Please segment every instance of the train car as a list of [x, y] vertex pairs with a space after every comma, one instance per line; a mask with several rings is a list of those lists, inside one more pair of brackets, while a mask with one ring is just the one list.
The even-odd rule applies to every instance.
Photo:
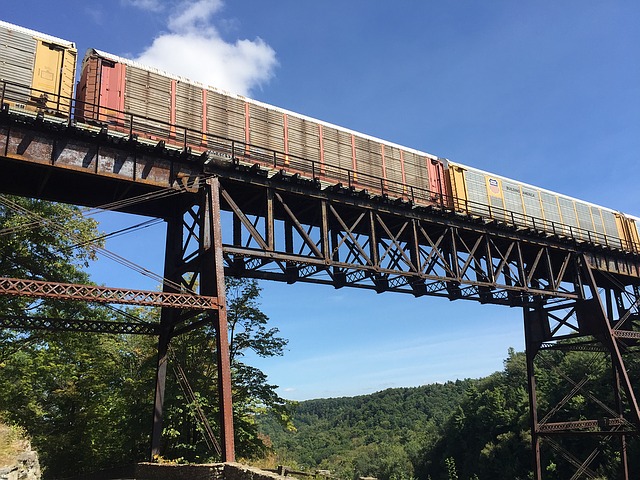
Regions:
[[35, 31], [0, 21], [0, 93], [3, 102], [14, 108], [36, 111], [46, 111], [62, 115], [70, 115], [76, 71], [77, 51], [74, 43]]
[[636, 253], [640, 253], [640, 236], [638, 230], [638, 218], [618, 212], [616, 215], [617, 224], [620, 235], [623, 240], [623, 245], [624, 249]]
[[186, 128], [198, 134], [190, 136], [191, 146], [208, 148], [212, 137], [239, 141], [247, 158], [257, 151], [276, 151], [285, 162], [278, 166], [332, 183], [342, 183], [369, 190], [373, 194], [386, 193], [393, 197], [401, 197], [422, 205], [445, 204], [459, 212], [559, 235], [628, 250], [638, 249], [638, 233], [635, 219], [609, 209], [443, 159], [350, 130], [182, 78], [97, 50], [89, 50], [84, 59], [77, 94], [77, 111], [85, 119], [130, 129], [134, 116], [147, 132], [157, 132], [157, 138], [169, 139], [176, 136], [176, 128]]
[[132, 115], [139, 119], [147, 118], [146, 130], [165, 132], [167, 138], [176, 133], [175, 126], [185, 127], [200, 135], [190, 135], [191, 140], [206, 146], [215, 137], [230, 139], [247, 144], [247, 151], [264, 150], [279, 152], [289, 170], [317, 177], [328, 182], [339, 183], [368, 190], [372, 193], [387, 193], [391, 196], [403, 197], [425, 205], [443, 200], [446, 182], [443, 163], [438, 157], [391, 143], [347, 129], [166, 73], [95, 49], [90, 49], [84, 57], [80, 80], [76, 94], [78, 115], [85, 120], [103, 122], [126, 128], [134, 121]]
[[619, 212], [487, 172], [471, 167], [448, 161], [447, 166], [448, 187], [452, 197], [452, 206], [460, 212], [501, 221], [514, 225], [594, 243], [636, 252], [640, 244], [636, 220]]

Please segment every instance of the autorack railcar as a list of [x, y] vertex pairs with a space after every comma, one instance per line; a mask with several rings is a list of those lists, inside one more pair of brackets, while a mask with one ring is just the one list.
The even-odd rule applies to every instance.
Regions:
[[[423, 204], [432, 203], [446, 194], [445, 187], [444, 164], [438, 157], [363, 134], [195, 82], [101, 51], [90, 49], [83, 60], [80, 80], [76, 94], [82, 118], [86, 120], [107, 121], [125, 128], [130, 127], [125, 112], [149, 119], [148, 127], [159, 129], [161, 124], [154, 124], [151, 119], [159, 120], [164, 125], [180, 125], [201, 133], [198, 142], [204, 145], [211, 136], [234, 139], [255, 147], [279, 152], [286, 158], [307, 159], [314, 163], [315, 173], [321, 179], [333, 182], [356, 183], [374, 190], [381, 185], [411, 186], [414, 199]], [[306, 173], [304, 162], [297, 162], [295, 169]]]
[[486, 218], [491, 218], [521, 227], [607, 246], [634, 251], [640, 246], [635, 218], [607, 208], [471, 167], [448, 161], [447, 168], [449, 187], [454, 208], [458, 211]]

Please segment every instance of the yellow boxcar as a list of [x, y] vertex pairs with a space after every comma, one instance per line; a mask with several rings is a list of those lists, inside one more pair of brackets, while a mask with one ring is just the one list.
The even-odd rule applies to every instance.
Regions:
[[0, 21], [0, 93], [3, 102], [15, 108], [66, 115], [70, 112], [76, 73], [77, 51], [74, 43], [5, 22]]

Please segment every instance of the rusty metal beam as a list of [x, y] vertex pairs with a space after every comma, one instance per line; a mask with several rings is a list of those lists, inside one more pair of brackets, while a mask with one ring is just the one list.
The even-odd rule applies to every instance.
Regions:
[[[162, 435], [164, 415], [164, 400], [169, 354], [170, 341], [174, 334], [175, 327], [179, 322], [179, 310], [165, 306], [161, 309], [158, 339], [154, 402], [152, 416], [152, 425], [150, 455], [150, 461], [155, 461], [162, 453]], [[170, 281], [163, 283], [163, 293], [174, 293], [177, 285], [180, 285], [183, 279], [183, 267], [182, 263], [184, 255], [183, 222], [184, 215], [189, 215], [190, 209], [182, 210], [176, 204], [167, 220], [167, 230], [165, 242], [164, 277]]]
[[151, 142], [135, 135], [128, 135], [102, 127], [98, 127], [73, 120], [64, 121], [48, 118], [40, 120], [32, 116], [13, 112], [9, 115], [5, 114], [1, 118], [4, 128], [0, 130], [0, 155], [12, 160], [51, 166], [74, 172], [106, 177], [116, 177], [129, 182], [138, 182], [162, 188], [187, 185], [192, 192], [196, 192], [198, 187], [196, 180], [202, 173], [203, 163], [201, 159], [202, 151], [195, 151], [185, 156], [182, 146], [168, 145], [161, 149], [157, 148], [158, 141]]
[[207, 180], [203, 197], [203, 216], [201, 249], [203, 262], [201, 274], [202, 283], [206, 293], [211, 293], [217, 296], [219, 303], [215, 316], [216, 338], [216, 360], [218, 372], [218, 383], [220, 414], [220, 423], [222, 439], [222, 461], [227, 462], [235, 462], [235, 448], [232, 397], [231, 371], [227, 316], [222, 240], [219, 179], [215, 177]]
[[12, 316], [0, 316], [0, 328], [23, 330], [43, 330], [61, 332], [82, 332], [116, 334], [131, 334], [154, 335], [158, 335], [158, 325], [139, 322], [103, 321], [84, 319], [66, 319], [46, 317]]
[[[543, 423], [539, 425], [539, 433], [546, 434], [572, 432], [576, 430], [592, 430], [585, 433], [603, 435], [626, 435], [637, 432], [628, 421], [622, 418], [604, 418], [596, 420], [581, 420], [561, 422]], [[612, 428], [613, 427], [627, 427], [627, 430], [599, 430], [595, 431], [594, 429]]]
[[154, 307], [169, 307], [193, 310], [214, 310], [218, 308], [218, 298], [192, 294], [188, 294], [148, 291], [62, 283], [10, 278], [0, 278], [0, 295], [21, 296], [39, 298], [50, 298], [102, 303], [110, 303], [136, 305]]

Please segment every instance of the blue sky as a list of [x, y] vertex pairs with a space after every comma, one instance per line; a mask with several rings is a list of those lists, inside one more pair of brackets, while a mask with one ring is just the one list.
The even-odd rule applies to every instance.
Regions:
[[[62, 2], [23, 1], [4, 4], [0, 19], [77, 42], [81, 57], [89, 46], [156, 65], [162, 69], [249, 96], [259, 100], [488, 171], [639, 216], [640, 140], [640, 3], [634, 1], [439, 1], [252, 1], [66, 0]], [[500, 369], [509, 347], [523, 349], [521, 310], [462, 302], [314, 286], [263, 283], [262, 308], [290, 342], [285, 357], [254, 361], [287, 398], [298, 399], [363, 394], [387, 388], [483, 376]], [[156, 272], [161, 273], [164, 229], [156, 227], [109, 242], [107, 248]], [[154, 282], [104, 260], [91, 267], [94, 281], [112, 286], [155, 289]], [[108, 232], [137, 222], [141, 219], [101, 215], [101, 228]]]

